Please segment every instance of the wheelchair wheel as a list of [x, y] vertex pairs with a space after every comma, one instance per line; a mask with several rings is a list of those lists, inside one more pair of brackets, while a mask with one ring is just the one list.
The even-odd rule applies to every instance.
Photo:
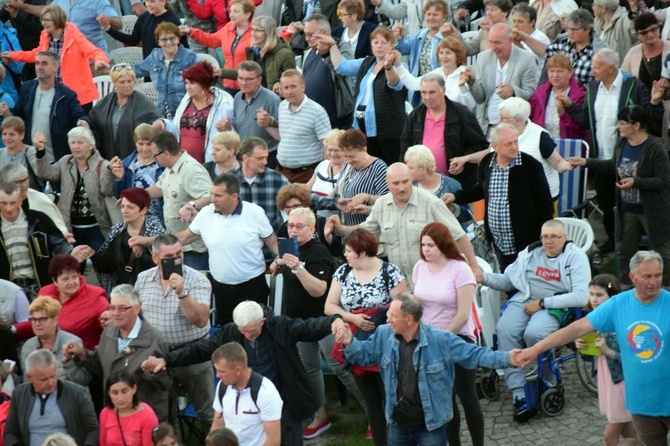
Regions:
[[500, 388], [499, 377], [495, 370], [490, 373], [489, 375], [483, 376], [479, 384], [482, 395], [489, 401], [496, 401], [500, 394]]
[[565, 411], [565, 397], [562, 388], [550, 388], [541, 395], [540, 408], [543, 413], [548, 416], [553, 417], [560, 415]]
[[578, 349], [575, 353], [575, 363], [579, 379], [588, 392], [595, 396], [598, 394], [597, 381], [597, 375], [595, 367], [595, 357], [592, 357], [585, 359]]

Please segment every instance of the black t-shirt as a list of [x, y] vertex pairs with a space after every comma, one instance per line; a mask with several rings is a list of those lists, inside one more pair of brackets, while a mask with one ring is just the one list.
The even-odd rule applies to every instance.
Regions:
[[295, 274], [285, 265], [281, 267], [280, 271], [284, 279], [284, 295], [286, 315], [293, 318], [303, 318], [319, 317], [324, 315], [324, 306], [334, 269], [333, 259], [328, 250], [320, 241], [313, 239], [299, 247], [299, 260], [304, 263], [304, 268], [313, 276], [328, 283], [324, 295], [316, 298], [309, 295]]

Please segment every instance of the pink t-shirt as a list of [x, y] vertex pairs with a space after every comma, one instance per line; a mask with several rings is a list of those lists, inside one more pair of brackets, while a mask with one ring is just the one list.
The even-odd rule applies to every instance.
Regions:
[[422, 144], [428, 147], [432, 152], [436, 162], [436, 171], [446, 175], [450, 174], [448, 172], [444, 137], [445, 123], [445, 116], [444, 114], [435, 120], [432, 116], [429, 110], [427, 110], [424, 125], [423, 139]]
[[[422, 322], [444, 329], [448, 326], [457, 313], [457, 289], [468, 284], [476, 285], [476, 280], [469, 266], [465, 261], [449, 260], [443, 269], [438, 272], [431, 272], [425, 260], [419, 260], [414, 267], [413, 271], [414, 293], [423, 306], [423, 313]], [[471, 312], [468, 320], [459, 333], [474, 339], [475, 322]]]
[[[152, 444], [152, 436], [153, 430], [158, 424], [157, 418], [151, 407], [147, 403], [142, 403], [143, 409], [129, 416], [120, 417], [121, 425], [120, 428], [114, 408], [105, 407], [100, 414], [100, 427], [99, 446], [106, 446], [147, 446]], [[123, 439], [122, 437], [121, 431], [123, 431]]]

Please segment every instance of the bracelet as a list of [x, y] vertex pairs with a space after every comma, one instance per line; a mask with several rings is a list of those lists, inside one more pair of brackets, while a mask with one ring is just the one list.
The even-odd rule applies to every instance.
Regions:
[[336, 45], [336, 42], [335, 41], [328, 46], [329, 49]]

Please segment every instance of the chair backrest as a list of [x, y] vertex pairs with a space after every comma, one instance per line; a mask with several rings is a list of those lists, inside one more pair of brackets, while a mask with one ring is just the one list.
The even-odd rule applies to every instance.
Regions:
[[110, 51], [110, 58], [112, 62], [112, 65], [120, 63], [128, 63], [134, 65], [144, 60], [142, 48], [138, 47], [127, 47], [123, 48], [118, 48]]
[[592, 246], [594, 241], [594, 232], [588, 220], [576, 218], [556, 218], [564, 224], [567, 237], [567, 239], [572, 241], [578, 248], [584, 252], [588, 252]]
[[126, 34], [132, 34], [135, 24], [137, 21], [138, 17], [133, 14], [129, 15], [123, 15], [121, 19], [122, 19], [122, 32]]
[[[558, 216], [582, 203], [586, 198], [586, 177], [587, 169], [584, 167], [576, 167], [572, 170], [559, 174], [560, 186], [558, 204]], [[556, 138], [555, 140], [559, 154], [564, 158], [573, 157], [587, 157], [589, 152], [589, 146], [585, 141], [577, 139], [570, 139]]]
[[108, 75], [103, 75], [101, 76], [97, 76], [93, 78], [95, 84], [98, 90], [99, 94], [99, 98], [93, 101], [93, 105], [95, 105], [101, 100], [108, 94], [114, 90], [114, 86], [110, 76]]
[[208, 54], [201, 53], [197, 53], [197, 57], [202, 61], [208, 62], [214, 68], [221, 68], [220, 64], [216, 58]]
[[[496, 325], [500, 315], [500, 292], [480, 284], [476, 286], [474, 303], [481, 327], [481, 335], [486, 345], [492, 348], [494, 347], [494, 335], [496, 331]], [[478, 265], [484, 273], [491, 273], [492, 269], [491, 265], [481, 258], [476, 257]]]
[[[270, 288], [270, 294], [268, 303], [273, 309], [275, 315], [281, 315], [283, 312], [283, 276], [279, 274], [273, 277], [272, 275], [266, 273], [265, 277], [267, 283]], [[274, 286], [272, 281], [274, 280]]]
[[154, 87], [152, 82], [146, 82], [142, 83], [135, 84], [135, 91], [141, 92], [143, 94], [150, 100], [156, 104], [157, 104], [157, 93]]

